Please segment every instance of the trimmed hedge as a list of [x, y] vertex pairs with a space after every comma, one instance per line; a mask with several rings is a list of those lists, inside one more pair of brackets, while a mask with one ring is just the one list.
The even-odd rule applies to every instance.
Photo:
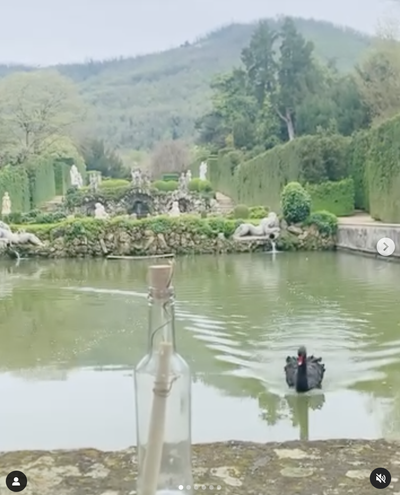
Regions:
[[30, 186], [30, 203], [31, 207], [35, 208], [41, 205], [46, 201], [52, 199], [56, 195], [54, 161], [49, 157], [38, 156], [33, 158], [25, 165], [28, 174]]
[[400, 116], [396, 116], [371, 129], [365, 133], [359, 133], [354, 137], [350, 152], [350, 170], [355, 183], [356, 193], [356, 205], [367, 209], [373, 218], [386, 222], [400, 223]]
[[283, 145], [279, 145], [248, 161], [242, 162], [242, 153], [231, 151], [210, 161], [210, 177], [215, 190], [218, 190], [232, 197], [235, 201], [252, 206], [269, 203], [271, 209], [279, 210], [280, 204], [280, 195], [283, 188], [289, 182], [296, 181], [303, 184], [342, 180], [348, 176], [348, 167], [347, 160], [349, 147], [351, 139], [340, 135], [326, 136], [315, 135], [301, 137]]
[[310, 194], [312, 202], [312, 211], [326, 210], [338, 216], [347, 216], [353, 214], [355, 205], [355, 195], [353, 179], [349, 178], [341, 181], [333, 182], [324, 182], [320, 184], [307, 184], [306, 189]]
[[21, 166], [12, 166], [8, 165], [0, 170], [0, 208], [1, 210], [2, 199], [5, 192], [9, 193], [11, 201], [11, 212], [21, 212], [31, 210], [30, 201], [30, 191], [28, 174], [25, 168]]

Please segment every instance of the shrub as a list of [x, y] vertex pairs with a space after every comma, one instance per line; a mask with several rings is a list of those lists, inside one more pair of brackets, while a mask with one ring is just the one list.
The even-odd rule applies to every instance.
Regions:
[[125, 187], [130, 185], [130, 181], [123, 179], [103, 179], [100, 185], [101, 190], [102, 189], [107, 188], [112, 188]]
[[32, 210], [25, 213], [12, 213], [7, 217], [7, 221], [12, 224], [52, 224], [57, 223], [66, 219], [67, 217], [67, 213], [61, 211], [55, 212], [43, 212], [39, 210]]
[[158, 180], [153, 183], [153, 187], [160, 191], [168, 192], [169, 191], [173, 191], [177, 190], [179, 185], [178, 182], [171, 180], [166, 181], [162, 180]]
[[250, 211], [248, 207], [245, 205], [236, 205], [233, 212], [233, 217], [237, 219], [248, 219], [250, 215]]
[[320, 233], [323, 235], [332, 235], [336, 234], [338, 226], [338, 219], [334, 214], [327, 211], [318, 211], [314, 212], [305, 220], [304, 225], [315, 225]]
[[265, 218], [268, 214], [269, 213], [269, 209], [268, 207], [260, 206], [254, 206], [249, 208], [249, 218], [252, 219], [261, 219]]
[[189, 191], [196, 192], [203, 192], [208, 193], [212, 191], [213, 189], [210, 181], [206, 180], [202, 180], [199, 178], [193, 178], [189, 183], [188, 187]]
[[303, 222], [310, 215], [311, 207], [311, 198], [308, 192], [297, 182], [289, 182], [284, 188], [282, 192], [281, 198], [282, 210], [284, 218], [289, 224]]
[[168, 173], [170, 174], [165, 174], [163, 175], [161, 180], [164, 182], [175, 181], [173, 182], [178, 182], [179, 180], [179, 174], [177, 173]]

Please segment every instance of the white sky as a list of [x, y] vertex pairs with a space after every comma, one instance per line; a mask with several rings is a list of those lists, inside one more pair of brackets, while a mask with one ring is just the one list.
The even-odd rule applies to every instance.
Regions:
[[22, 0], [4, 1], [0, 11], [0, 62], [16, 62], [45, 65], [59, 63], [82, 61], [88, 58], [102, 59], [120, 56], [129, 56], [163, 50], [192, 40], [210, 30], [232, 21], [247, 22], [264, 17], [272, 17], [280, 14], [327, 20], [372, 33], [379, 19], [388, 14], [390, 0], [205, 0]]

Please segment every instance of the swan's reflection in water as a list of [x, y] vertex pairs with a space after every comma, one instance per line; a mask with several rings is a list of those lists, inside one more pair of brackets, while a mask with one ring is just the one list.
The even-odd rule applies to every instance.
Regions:
[[[301, 440], [308, 440], [310, 439], [310, 412], [314, 412], [322, 409], [326, 401], [325, 396], [320, 389], [303, 394], [289, 393], [284, 396], [280, 396], [275, 394], [270, 395], [267, 393], [260, 394], [258, 398], [259, 406], [262, 411], [261, 418], [270, 425], [274, 425], [283, 420], [289, 420], [293, 427], [299, 429], [299, 434], [298, 438]], [[315, 433], [311, 437], [315, 437]]]
[[325, 403], [325, 396], [321, 393], [316, 394], [309, 394], [287, 395], [285, 398], [287, 402], [293, 427], [299, 427], [299, 440], [309, 440], [309, 414], [310, 410], [314, 411], [321, 410]]

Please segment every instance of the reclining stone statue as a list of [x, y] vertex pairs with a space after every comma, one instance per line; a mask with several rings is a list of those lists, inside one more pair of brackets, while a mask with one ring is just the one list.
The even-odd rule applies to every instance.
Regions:
[[21, 232], [13, 233], [8, 225], [3, 222], [0, 222], [0, 242], [9, 245], [13, 245], [30, 244], [38, 246], [43, 246], [43, 244], [37, 236], [31, 233]]
[[238, 227], [234, 233], [234, 237], [258, 236], [259, 237], [268, 237], [271, 239], [275, 239], [279, 236], [280, 232], [280, 228], [278, 216], [274, 212], [270, 212], [267, 217], [266, 217], [261, 220], [259, 225], [254, 225], [250, 223], [244, 223], [238, 226]]

